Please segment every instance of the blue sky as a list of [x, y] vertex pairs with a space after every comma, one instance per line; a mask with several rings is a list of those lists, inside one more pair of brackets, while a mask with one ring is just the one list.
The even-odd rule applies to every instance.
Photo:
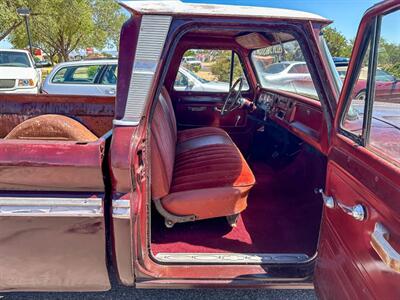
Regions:
[[370, 7], [380, 1], [376, 0], [183, 0], [183, 2], [197, 2], [204, 3], [227, 4], [258, 6], [264, 6], [300, 10], [315, 13], [334, 21], [334, 26], [349, 39], [355, 37], [359, 23], [360, 23], [363, 13]]
[[[365, 10], [379, 1], [375, 0], [294, 0], [182, 0], [185, 2], [195, 2], [206, 3], [227, 4], [261, 6], [292, 9], [306, 11], [318, 14], [334, 21], [334, 26], [349, 39], [355, 37], [359, 23]], [[390, 33], [390, 39], [397, 42], [399, 38], [399, 33], [397, 24], [392, 27], [394, 31]], [[4, 42], [0, 42], [0, 48], [5, 47], [10, 47], [9, 43], [2, 41]]]

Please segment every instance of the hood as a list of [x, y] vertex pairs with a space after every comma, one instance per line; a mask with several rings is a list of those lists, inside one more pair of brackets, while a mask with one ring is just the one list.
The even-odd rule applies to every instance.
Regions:
[[37, 71], [33, 68], [13, 67], [0, 67], [0, 79], [36, 79], [37, 75]]
[[225, 92], [229, 90], [229, 83], [221, 82], [217, 82], [211, 81], [209, 82], [201, 84], [203, 85], [205, 90], [210, 91], [220, 91]]

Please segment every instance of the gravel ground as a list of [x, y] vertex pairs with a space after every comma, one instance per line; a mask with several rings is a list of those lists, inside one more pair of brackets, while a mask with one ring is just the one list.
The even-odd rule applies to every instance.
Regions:
[[182, 290], [135, 290], [131, 288], [121, 287], [117, 287], [110, 291], [98, 293], [4, 293], [0, 295], [0, 300], [29, 299], [42, 300], [47, 299], [51, 300], [94, 299], [139, 299], [143, 300], [150, 299], [192, 300], [201, 299], [213, 300], [228, 299], [242, 300], [249, 299], [300, 299], [304, 300], [311, 299], [317, 299], [313, 290], [280, 290], [244, 289], [240, 290], [236, 289], [218, 289]]

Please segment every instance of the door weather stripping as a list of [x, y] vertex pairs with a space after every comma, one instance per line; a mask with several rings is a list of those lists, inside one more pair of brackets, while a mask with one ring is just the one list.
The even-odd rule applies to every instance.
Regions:
[[162, 53], [172, 18], [171, 16], [161, 15], [144, 15], [142, 18], [139, 36], [135, 56], [131, 79], [129, 88], [124, 116], [122, 120], [114, 120], [114, 125], [130, 126], [139, 122], [141, 118], [153, 84], [155, 74], [159, 64], [161, 53]]
[[113, 218], [122, 219], [130, 219], [130, 200], [126, 200], [114, 199], [112, 202], [112, 216]]
[[22, 216], [45, 217], [103, 217], [102, 198], [49, 198], [27, 197], [0, 197], [0, 217], [7, 216], [11, 216], [15, 217]]
[[277, 264], [295, 264], [308, 262], [311, 258], [305, 254], [291, 254], [293, 253], [285, 254], [247, 254], [225, 253], [159, 253], [154, 256], [159, 262], [168, 263], [187, 263], [210, 264], [241, 264], [245, 263], [262, 264], [268, 264], [272, 263]]

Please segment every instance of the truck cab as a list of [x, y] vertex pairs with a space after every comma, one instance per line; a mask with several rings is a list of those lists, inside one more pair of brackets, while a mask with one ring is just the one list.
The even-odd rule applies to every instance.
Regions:
[[[110, 278], [116, 276], [121, 284], [142, 288], [234, 287], [239, 288], [315, 288], [321, 298], [387, 298], [399, 293], [400, 203], [399, 93], [392, 93], [393, 101], [381, 97], [377, 89], [376, 71], [387, 66], [380, 53], [385, 50], [382, 45], [391, 23], [399, 21], [399, 1], [385, 1], [369, 9], [363, 17], [344, 81], [339, 77], [322, 34], [322, 29], [331, 22], [315, 14], [270, 8], [184, 3], [177, 1], [130, 1], [121, 3], [132, 15], [121, 30], [116, 97], [49, 95], [1, 95], [0, 188], [0, 290], [105, 290], [110, 288]], [[203, 84], [203, 89], [181, 88], [180, 71], [188, 66], [188, 57], [202, 62], [190, 70]], [[365, 100], [356, 99], [353, 91], [364, 68], [368, 68]]]

